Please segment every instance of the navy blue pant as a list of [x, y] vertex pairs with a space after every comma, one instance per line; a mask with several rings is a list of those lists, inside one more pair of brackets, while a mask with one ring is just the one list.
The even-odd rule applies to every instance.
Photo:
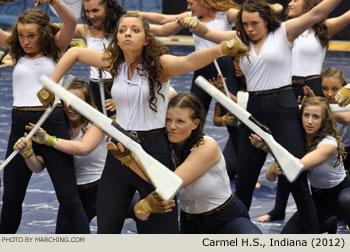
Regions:
[[251, 222], [249, 215], [247, 210], [240, 200], [236, 197], [234, 197], [233, 201], [221, 211], [205, 216], [196, 217], [191, 219], [188, 219], [185, 212], [181, 211], [181, 215], [180, 219], [181, 223], [180, 228], [180, 233], [187, 234], [251, 234], [260, 234], [261, 232], [258, 227]]
[[235, 178], [237, 174], [238, 158], [238, 152], [235, 150], [233, 142], [230, 136], [229, 137], [224, 148], [223, 153], [226, 163], [226, 169], [230, 179], [231, 180]]
[[[342, 216], [343, 214], [345, 224], [349, 225], [350, 217], [350, 177], [347, 176], [340, 184], [332, 188], [326, 189], [317, 189], [312, 187], [312, 192], [313, 196], [317, 209], [319, 218], [321, 223], [323, 223], [331, 217], [337, 215], [338, 210], [340, 210]], [[305, 229], [303, 225], [304, 220], [297, 211], [289, 220], [282, 231], [282, 233], [287, 234], [306, 233]]]
[[231, 180], [232, 179], [237, 175], [238, 164], [238, 160], [239, 146], [241, 134], [243, 130], [243, 126], [242, 125], [236, 126], [237, 125], [233, 126], [226, 126], [228, 130], [229, 136], [225, 147], [223, 151], [223, 154], [225, 158], [226, 162], [226, 168], [229, 176]]
[[97, 184], [93, 186], [85, 189], [81, 188], [78, 187], [79, 194], [82, 201], [83, 206], [89, 222], [96, 216], [96, 202], [97, 194], [98, 184]]
[[[268, 127], [271, 131], [274, 139], [296, 157], [303, 157], [305, 153], [305, 144], [303, 131], [296, 99], [292, 91], [285, 91], [278, 94], [255, 96], [249, 96], [247, 110], [259, 121]], [[248, 137], [252, 133], [250, 129], [245, 127], [242, 132], [239, 151], [239, 162], [236, 187], [236, 195], [245, 205], [249, 211], [253, 193], [261, 169], [266, 159], [267, 154], [251, 145]], [[298, 210], [303, 216], [305, 226], [309, 233], [320, 233], [320, 227], [315, 206], [309, 191], [306, 174], [302, 173], [293, 183], [288, 183], [289, 189], [292, 193], [296, 203]], [[280, 179], [286, 180], [285, 176], [280, 176]]]
[[294, 84], [292, 85], [294, 94], [297, 99], [299, 95], [301, 98], [301, 102], [304, 95], [303, 87], [305, 86], [309, 86], [312, 89], [316, 96], [319, 96], [324, 97], [322, 89], [322, 82], [321, 78], [319, 78], [311, 80], [306, 80], [307, 77], [305, 77], [293, 76], [292, 79], [294, 81], [301, 80], [305, 80], [305, 83], [303, 84]]
[[[126, 166], [122, 165], [120, 161], [114, 158], [112, 154], [108, 153], [105, 167], [99, 185], [97, 199], [97, 211], [98, 233], [121, 233], [125, 218], [128, 216], [128, 210], [136, 190], [139, 192], [141, 198], [145, 198], [150, 193], [155, 190], [152, 185], [146, 182], [130, 169]], [[167, 138], [164, 134], [163, 136], [151, 136], [141, 140], [141, 145], [145, 151], [162, 163], [171, 170], [174, 170], [170, 154], [170, 146]], [[172, 212], [165, 214], [151, 214], [148, 220], [151, 228], [150, 233], [178, 233], [178, 220], [177, 207], [175, 207]]]
[[[285, 215], [285, 212], [290, 192], [288, 188], [288, 183], [286, 180], [282, 180], [278, 179], [277, 190], [274, 208], [268, 213], [270, 220], [277, 220], [284, 219]], [[292, 86], [296, 99], [299, 95], [301, 98], [301, 102], [304, 95], [303, 86], [309, 86], [313, 90], [316, 96], [324, 97], [322, 89], [322, 82], [321, 78], [316, 79], [312, 80], [306, 80], [305, 79], [306, 77], [293, 76], [291, 80], [305, 80], [305, 82], [304, 84], [293, 84]]]
[[[218, 73], [215, 67], [214, 63], [210, 63], [210, 64], [194, 72], [193, 78], [192, 82], [191, 93], [197, 96], [201, 102], [206, 112], [208, 112], [212, 97], [208, 94], [205, 91], [195, 84], [195, 79], [200, 75], [204, 77], [204, 78], [208, 80], [213, 78], [217, 78]], [[224, 56], [226, 57], [221, 57], [217, 59], [220, 68], [223, 75], [226, 79], [227, 88], [232, 94], [236, 95], [238, 91], [237, 82], [236, 78], [234, 75], [234, 71], [233, 58], [229, 56]]]
[[[89, 233], [89, 225], [77, 190], [75, 173], [73, 160], [72, 156], [59, 151], [51, 147], [37, 144], [33, 142], [33, 148], [36, 154], [41, 155], [44, 159], [45, 165], [51, 178], [59, 204], [66, 214], [66, 219], [57, 218], [57, 226], [67, 221], [71, 224], [61, 231], [64, 233]], [[32, 174], [21, 155], [17, 155], [4, 169], [4, 185], [3, 204], [1, 214], [0, 233], [16, 233], [21, 221], [22, 209], [22, 205], [28, 184]], [[14, 144], [25, 133], [25, 127], [29, 122], [36, 123], [44, 112], [31, 112], [12, 110], [12, 121], [11, 132], [9, 138], [6, 157], [12, 153]], [[62, 108], [56, 108], [42, 126], [49, 134], [61, 138], [69, 139], [68, 129], [65, 122]]]
[[344, 219], [344, 224], [350, 226], [350, 188], [349, 186], [341, 190], [338, 197], [338, 208], [340, 211], [340, 213]]
[[[79, 188], [79, 185], [78, 188], [79, 196], [81, 200], [83, 207], [89, 223], [96, 215], [96, 201], [98, 184], [96, 184], [88, 188]], [[66, 227], [67, 226], [72, 225], [68, 222], [64, 222], [66, 223], [61, 222], [61, 224], [56, 226], [56, 231], [61, 234]], [[60, 206], [58, 212], [58, 216], [63, 219], [65, 218], [63, 210]]]
[[[346, 204], [345, 202], [339, 202], [339, 196], [343, 190], [350, 187], [350, 177], [346, 176], [344, 180], [338, 185], [332, 188], [328, 189], [318, 189], [311, 186], [313, 196], [317, 209], [319, 218], [321, 223], [328, 219], [331, 216], [337, 216], [337, 208], [338, 202], [342, 205], [348, 205], [350, 204], [349, 200]], [[350, 212], [344, 211], [340, 212], [344, 212], [345, 218], [349, 221]], [[346, 209], [349, 210], [350, 206]]]
[[[79, 194], [81, 200], [87, 217], [89, 222], [96, 216], [96, 203], [98, 187], [98, 184], [96, 184], [92, 186], [87, 188], [83, 188], [78, 186], [78, 190]], [[133, 218], [136, 223], [137, 231], [139, 234], [143, 234], [148, 233], [149, 228], [149, 224], [148, 221], [142, 221], [136, 218], [136, 217], [133, 210], [134, 205], [140, 200], [138, 193], [136, 196], [136, 193], [129, 208], [129, 210], [128, 217]], [[60, 209], [59, 207], [58, 214], [58, 215], [62, 215], [64, 214], [61, 207]], [[59, 228], [60, 229], [64, 228], [64, 225], [59, 225], [56, 230], [60, 232]], [[70, 223], [65, 223], [65, 225], [70, 225]]]
[[276, 193], [275, 203], [274, 208], [270, 211], [268, 213], [269, 216], [271, 221], [276, 220], [281, 220], [285, 218], [285, 212], [287, 205], [288, 200], [290, 191], [289, 190], [288, 181], [284, 179], [280, 179], [280, 175], [278, 178]]

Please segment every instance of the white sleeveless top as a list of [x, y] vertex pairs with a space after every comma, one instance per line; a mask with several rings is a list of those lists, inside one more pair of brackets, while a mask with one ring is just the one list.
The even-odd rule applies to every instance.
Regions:
[[[216, 30], [228, 31], [232, 30], [232, 29], [235, 25], [234, 23], [230, 24], [229, 23], [227, 19], [227, 16], [226, 11], [217, 11], [216, 14], [215, 19], [208, 22], [201, 22], [204, 24], [209, 28]], [[208, 48], [209, 47], [213, 47], [217, 45], [216, 43], [206, 40], [194, 34], [192, 34], [194, 41], [195, 46], [195, 50], [197, 51]], [[189, 15], [192, 16], [192, 12], [189, 12]]]
[[282, 23], [278, 29], [268, 34], [260, 50], [258, 56], [254, 49], [254, 44], [250, 41], [250, 55], [242, 57], [240, 64], [241, 69], [245, 76], [248, 91], [253, 91], [268, 90], [282, 87], [291, 84], [291, 73], [292, 51], [292, 45], [289, 43], [286, 32], [285, 23]]
[[[308, 175], [309, 181], [312, 186], [316, 188], [323, 189], [331, 188], [337, 185], [343, 181], [345, 177], [345, 173], [344, 169], [343, 162], [339, 162], [341, 163], [335, 167], [334, 166], [337, 159], [337, 155], [334, 155], [322, 163], [309, 169], [309, 173]], [[335, 138], [329, 135], [328, 135], [317, 145], [317, 149], [318, 148], [325, 144], [331, 144], [337, 147], [337, 143]]]
[[[90, 31], [89, 29], [87, 35], [86, 40], [86, 44], [87, 48], [93, 49], [95, 50], [104, 51], [109, 45], [111, 38], [101, 38], [91, 37], [90, 35]], [[100, 73], [98, 68], [91, 66], [90, 69], [90, 80], [98, 82], [100, 78]], [[105, 71], [102, 71], [102, 79], [110, 79], [113, 77], [112, 76], [109, 72]]]
[[[217, 163], [204, 174], [194, 182], [179, 191], [177, 195], [181, 205], [181, 209], [186, 213], [197, 214], [206, 212], [214, 209], [221, 205], [229, 198], [232, 193], [229, 177], [227, 173], [225, 160], [223, 155], [221, 151], [221, 158], [218, 163]], [[205, 135], [205, 139], [210, 139], [216, 141], [212, 138]]]
[[327, 49], [327, 48], [322, 46], [319, 39], [315, 34], [314, 29], [309, 29], [305, 31], [294, 40], [294, 45], [292, 51], [292, 76], [300, 76], [304, 77], [312, 75], [319, 75], [321, 72]]
[[123, 128], [127, 130], [146, 131], [165, 127], [166, 116], [169, 94], [169, 85], [170, 81], [163, 83], [160, 92], [163, 96], [156, 93], [157, 103], [156, 101], [157, 112], [153, 111], [149, 106], [149, 98], [150, 96], [148, 78], [142, 72], [140, 76], [137, 70], [136, 70], [131, 80], [128, 80], [128, 65], [124, 62], [121, 66], [120, 72], [114, 79], [111, 93], [117, 109], [117, 116], [116, 121]]
[[[74, 163], [76, 175], [77, 183], [79, 185], [81, 185], [93, 182], [99, 180], [102, 174], [104, 167], [107, 155], [106, 141], [103, 139], [97, 147], [91, 152], [87, 155], [81, 156], [74, 155]], [[83, 137], [83, 133], [84, 132], [80, 131], [78, 136], [71, 140], [80, 141]], [[87, 127], [90, 127], [90, 122]]]
[[[45, 75], [50, 76], [55, 68], [56, 65], [54, 61], [49, 58], [45, 57], [34, 59], [29, 59], [22, 56], [18, 61], [14, 68], [13, 73], [13, 106], [22, 107], [32, 107], [43, 106], [37, 96], [37, 92], [43, 87], [39, 80], [40, 76], [44, 74]], [[56, 102], [59, 102], [59, 100], [56, 96]]]

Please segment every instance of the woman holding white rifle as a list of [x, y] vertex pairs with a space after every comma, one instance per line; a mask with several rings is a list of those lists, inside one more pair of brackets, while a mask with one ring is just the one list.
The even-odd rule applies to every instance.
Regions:
[[[96, 199], [98, 184], [104, 165], [107, 154], [107, 150], [105, 146], [106, 142], [104, 141], [105, 135], [102, 131], [92, 124], [85, 118], [81, 116], [64, 102], [63, 107], [65, 114], [65, 121], [69, 130], [70, 139], [58, 138], [52, 139], [52, 136], [46, 132], [42, 127], [38, 129], [30, 141], [26, 142], [24, 137], [20, 138], [16, 143], [14, 148], [19, 150], [25, 160], [28, 167], [31, 171], [36, 173], [40, 172], [45, 168], [46, 164], [41, 154], [37, 150], [37, 144], [41, 145], [47, 142], [53, 142], [52, 148], [69, 154], [74, 155], [74, 164], [77, 181], [77, 188], [87, 217], [89, 222], [96, 216]], [[67, 89], [95, 108], [94, 99], [89, 84], [79, 78], [75, 78]], [[60, 206], [57, 214], [64, 217], [65, 213]], [[25, 127], [30, 131], [35, 125], [31, 123]], [[71, 225], [70, 223], [65, 223], [65, 227]], [[34, 147], [32, 143], [32, 139], [35, 143]], [[57, 228], [65, 228], [61, 226]]]
[[[36, 122], [46, 109], [43, 105], [47, 106], [55, 101], [54, 96], [46, 91], [39, 82], [39, 77], [43, 74], [50, 75], [54, 69], [56, 63], [66, 50], [72, 39], [77, 20], [73, 12], [64, 4], [56, 0], [37, 0], [35, 4], [51, 4], [63, 22], [61, 29], [51, 24], [49, 16], [43, 11], [39, 9], [29, 9], [20, 14], [15, 25], [9, 34], [0, 29], [0, 45], [7, 44], [10, 48], [10, 54], [14, 62], [13, 81], [13, 103], [11, 132], [9, 138], [6, 157], [10, 155], [17, 140], [22, 136], [25, 126], [30, 122]], [[56, 232], [69, 233], [89, 233], [89, 225], [76, 186], [76, 180], [73, 161], [73, 157], [49, 147], [53, 142], [47, 142], [49, 146], [43, 145], [36, 147], [36, 151], [43, 156], [57, 196], [60, 206], [65, 213], [65, 219], [58, 216], [57, 221]], [[21, 221], [22, 205], [32, 173], [28, 168], [23, 158], [18, 155], [4, 168], [4, 189], [0, 228], [0, 233], [16, 233]], [[57, 107], [43, 125], [51, 135], [69, 140], [68, 129], [64, 120], [64, 113], [61, 107]], [[71, 224], [61, 229], [61, 225], [67, 222]]]
[[[237, 234], [258, 233], [262, 233], [249, 219], [249, 215], [246, 209], [242, 203], [232, 191], [229, 178], [225, 166], [225, 160], [219, 147], [213, 138], [204, 135], [203, 129], [205, 118], [205, 112], [198, 98], [192, 94], [180, 93], [172, 99], [169, 103], [166, 119], [166, 127], [167, 135], [173, 151], [173, 156], [177, 167], [174, 173], [180, 177], [184, 182], [182, 188], [178, 193], [178, 197], [181, 206], [180, 227], [180, 233], [192, 234], [205, 233], [209, 234], [218, 233], [233, 233]], [[158, 209], [163, 209], [168, 212], [175, 204], [174, 200], [165, 202], [160, 200], [156, 201], [152, 197], [147, 197], [135, 205], [135, 213], [137, 217], [144, 220], [152, 217], [152, 213]], [[118, 144], [118, 147], [109, 142], [109, 149], [124, 151], [123, 145]], [[133, 168], [136, 164], [132, 162], [128, 165]]]
[[[241, 57], [240, 66], [246, 78], [249, 95], [247, 110], [259, 121], [269, 127], [275, 139], [292, 154], [297, 157], [304, 156], [305, 150], [302, 129], [300, 122], [298, 106], [291, 86], [292, 46], [295, 39], [306, 30], [327, 17], [330, 11], [334, 9], [341, 0], [325, 0], [303, 15], [289, 20], [281, 24], [275, 16], [268, 3], [264, 1], [247, 0], [242, 5], [237, 18], [236, 26], [242, 41], [251, 48], [249, 56]], [[252, 147], [249, 141], [250, 130], [246, 128], [242, 134], [240, 145], [238, 177], [236, 185], [236, 193], [249, 210], [253, 193], [256, 182], [266, 158], [266, 153]], [[314, 204], [308, 189], [306, 176], [303, 172], [296, 181], [292, 183], [285, 181], [293, 195], [299, 212], [304, 220], [304, 227], [307, 233], [320, 233], [320, 228]], [[201, 28], [197, 31], [207, 38], [218, 40], [235, 36], [235, 32], [224, 32]], [[293, 132], [293, 138], [290, 137], [290, 132]], [[282, 175], [280, 179], [287, 180]]]
[[[343, 159], [345, 152], [337, 127], [336, 121], [330, 109], [329, 104], [326, 98], [314, 96], [304, 99], [302, 103], [301, 114], [303, 127], [306, 138], [307, 154], [299, 159], [304, 166], [304, 168], [308, 173], [309, 182], [311, 186], [312, 196], [315, 202], [320, 223], [325, 224], [324, 231], [331, 233], [336, 233], [337, 227], [336, 216], [339, 210], [344, 219], [347, 231], [349, 231], [350, 211], [350, 178], [345, 172], [343, 164]], [[303, 220], [299, 212], [292, 216], [283, 229], [282, 233], [305, 233], [306, 231], [302, 224]], [[261, 140], [257, 135], [251, 135], [250, 140], [253, 145], [259, 143]], [[277, 169], [270, 171], [275, 173]], [[328, 221], [333, 219], [335, 221]], [[329, 225], [333, 222], [332, 226]]]
[[[104, 132], [91, 123], [84, 117], [79, 114], [64, 102], [63, 107], [65, 114], [66, 122], [68, 126], [71, 140], [56, 138], [52, 147], [65, 153], [74, 155], [74, 163], [77, 180], [77, 186], [82, 203], [89, 222], [96, 216], [96, 202], [98, 186], [105, 163], [107, 154], [105, 136]], [[26, 142], [24, 136], [16, 142], [15, 149], [21, 150], [20, 152], [25, 159], [26, 164], [30, 170], [36, 173], [40, 172], [46, 167], [42, 156], [34, 154], [35, 150], [32, 147], [32, 140]], [[79, 78], [75, 78], [67, 89], [90, 105], [95, 108], [94, 99], [92, 92], [88, 83]], [[44, 129], [39, 128], [32, 138], [35, 143], [44, 144], [48, 141], [51, 142], [52, 136], [47, 133]], [[133, 211], [129, 211], [136, 222], [137, 230], [138, 233], [145, 233], [147, 229], [147, 223], [142, 222], [133, 216]], [[36, 125], [30, 124], [25, 128], [30, 130]], [[61, 206], [58, 211], [58, 215], [64, 215]], [[67, 226], [71, 223], [65, 223]]]
[[[304, 87], [307, 86], [318, 96], [324, 96], [321, 83], [321, 75], [322, 67], [328, 46], [330, 38], [347, 26], [350, 22], [350, 11], [348, 11], [340, 16], [321, 21], [315, 24], [310, 28], [304, 31], [294, 42], [292, 54], [292, 85], [295, 96], [301, 101], [304, 96]], [[262, 222], [275, 220], [284, 219], [285, 215], [285, 211], [289, 195], [288, 185], [279, 180], [277, 187], [277, 193], [274, 207], [269, 213], [258, 218], [258, 221]], [[288, 5], [287, 13], [288, 19], [296, 18], [304, 14], [321, 2], [321, 0], [291, 0]]]
[[[237, 55], [245, 52], [246, 48], [240, 47], [240, 40], [224, 41], [218, 46], [205, 50], [193, 53], [183, 57], [178, 57], [166, 54], [166, 48], [161, 45], [150, 32], [148, 23], [141, 17], [134, 13], [127, 13], [120, 19], [114, 36], [108, 49], [104, 52], [83, 48], [72, 48], [64, 56], [51, 76], [54, 81], [58, 81], [77, 61], [103, 69], [111, 72], [114, 77], [112, 92], [112, 97], [116, 104], [117, 112], [117, 122], [124, 129], [136, 132], [143, 148], [154, 157], [171, 169], [172, 167], [169, 148], [165, 134], [165, 116], [168, 99], [169, 77], [197, 69], [223, 54]], [[138, 190], [142, 198], [153, 191], [152, 186], [141, 179], [132, 171], [117, 160], [113, 156], [108, 154], [106, 163], [99, 186], [97, 201], [97, 216], [99, 233], [120, 233], [134, 192]], [[153, 233], [178, 233], [176, 210], [172, 213], [161, 215], [156, 215], [149, 219]]]

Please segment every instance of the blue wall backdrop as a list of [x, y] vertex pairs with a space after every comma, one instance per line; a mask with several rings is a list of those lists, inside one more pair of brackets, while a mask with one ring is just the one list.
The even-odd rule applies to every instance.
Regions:
[[[0, 5], [0, 27], [4, 29], [9, 29], [15, 22], [19, 14], [28, 8], [34, 8], [33, 0], [18, 0], [15, 2], [11, 2]], [[123, 6], [127, 10], [138, 10], [150, 12], [162, 12], [162, 0], [116, 0], [119, 4]], [[52, 22], [60, 22], [60, 20], [51, 10], [48, 5], [44, 5], [39, 7], [49, 13]]]
[[162, 12], [162, 0], [117, 0], [117, 2], [127, 10], [139, 10], [149, 12]]

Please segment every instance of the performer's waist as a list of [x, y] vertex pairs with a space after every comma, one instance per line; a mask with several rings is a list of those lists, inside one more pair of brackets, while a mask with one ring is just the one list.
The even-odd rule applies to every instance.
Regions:
[[287, 91], [292, 90], [292, 86], [290, 85], [286, 85], [288, 86], [284, 86], [279, 88], [266, 90], [254, 91], [249, 91], [249, 95], [252, 96], [269, 95], [276, 94]]
[[214, 209], [210, 211], [198, 214], [193, 214], [182, 211], [185, 215], [188, 220], [195, 218], [206, 216], [219, 212], [226, 208], [234, 199], [234, 193], [232, 193], [230, 197], [221, 205]]
[[349, 175], [346, 175], [342, 181], [337, 185], [333, 187], [329, 188], [316, 188], [312, 186], [311, 187], [313, 195], [319, 195], [332, 194], [340, 192], [343, 188], [349, 187], [350, 183], [350, 179]]
[[[107, 79], [102, 79], [102, 80], [105, 85], [109, 85], [113, 83], [113, 78], [109, 78]], [[97, 83], [97, 84], [101, 81], [100, 79], [90, 78], [90, 82]]]
[[[37, 112], [44, 111], [47, 109], [43, 106], [27, 107], [21, 107], [13, 106], [12, 108], [13, 110], [24, 111], [28, 111]], [[56, 107], [62, 107], [62, 104], [57, 104]]]
[[292, 85], [297, 84], [302, 85], [300, 84], [305, 84], [305, 82], [313, 80], [319, 79], [322, 77], [319, 75], [312, 75], [310, 76], [303, 77], [297, 76], [293, 76], [292, 79]]
[[100, 180], [96, 180], [96, 181], [84, 184], [78, 185], [77, 184], [78, 188], [78, 189], [83, 190], [85, 190], [95, 186], [98, 185]]
[[136, 137], [139, 138], [144, 138], [152, 136], [160, 136], [165, 135], [165, 128], [157, 128], [159, 129], [154, 129], [146, 131], [132, 131], [134, 130], [128, 131]]

